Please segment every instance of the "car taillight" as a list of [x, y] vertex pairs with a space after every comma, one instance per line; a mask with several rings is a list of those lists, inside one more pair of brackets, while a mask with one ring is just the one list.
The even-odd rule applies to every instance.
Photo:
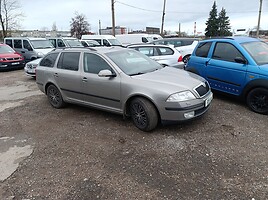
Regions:
[[182, 62], [183, 60], [182, 56], [181, 55], [178, 59], [178, 62]]

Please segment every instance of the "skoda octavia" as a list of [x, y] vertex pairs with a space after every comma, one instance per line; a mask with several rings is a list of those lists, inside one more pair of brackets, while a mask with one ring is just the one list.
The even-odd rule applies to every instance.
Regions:
[[208, 110], [212, 99], [212, 93], [209, 85], [207, 81], [201, 77], [189, 72], [179, 69], [168, 67], [163, 67], [159, 64], [148, 57], [134, 50], [117, 47], [112, 47], [104, 48], [73, 48], [57, 50], [48, 53], [41, 61], [36, 69], [36, 81], [40, 90], [46, 94], [51, 105], [56, 108], [61, 108], [67, 103], [72, 103], [92, 107], [103, 110], [120, 114], [124, 117], [131, 117], [136, 127], [144, 131], [151, 131], [160, 123], [178, 122], [185, 121], [201, 116]]

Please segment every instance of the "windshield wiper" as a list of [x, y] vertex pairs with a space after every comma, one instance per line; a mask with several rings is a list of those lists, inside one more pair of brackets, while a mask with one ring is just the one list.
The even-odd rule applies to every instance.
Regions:
[[133, 76], [145, 74], [143, 72], [140, 72], [136, 73], [130, 74], [130, 76]]

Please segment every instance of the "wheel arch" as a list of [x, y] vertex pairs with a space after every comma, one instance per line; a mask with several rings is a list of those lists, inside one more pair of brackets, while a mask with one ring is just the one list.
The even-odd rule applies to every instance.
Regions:
[[55, 84], [51, 82], [47, 82], [45, 86], [45, 93], [47, 96], [47, 90], [50, 85], [53, 85], [58, 88]]
[[134, 95], [129, 97], [126, 102], [124, 106], [124, 117], [129, 117], [130, 115], [130, 104], [133, 99], [138, 98], [142, 98], [148, 100], [151, 104], [152, 102], [152, 104], [156, 110], [158, 116], [158, 120], [161, 120], [160, 117], [161, 119], [161, 116], [159, 112], [159, 110], [155, 103], [150, 97], [140, 94], [136, 94]]
[[251, 81], [245, 86], [243, 91], [241, 97], [245, 100], [248, 94], [252, 89], [259, 88], [264, 88], [268, 89], [268, 80], [266, 79], [256, 79], [258, 80], [253, 80]]

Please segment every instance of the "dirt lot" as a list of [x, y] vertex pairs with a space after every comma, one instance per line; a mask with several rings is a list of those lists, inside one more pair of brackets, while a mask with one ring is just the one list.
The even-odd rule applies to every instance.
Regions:
[[201, 118], [186, 124], [172, 126], [158, 127], [153, 133], [145, 133], [138, 130], [130, 120], [124, 120], [120, 116], [88, 108], [70, 105], [63, 109], [55, 109], [50, 106], [45, 95], [38, 91], [35, 80], [25, 76], [22, 70], [0, 73], [0, 171], [2, 175], [15, 166], [14, 171], [0, 182], [0, 200], [11, 199], [65, 199], [79, 200], [112, 199], [124, 200], [137, 199], [190, 199], [253, 199], [257, 200], [268, 199], [268, 143], [267, 116], [256, 114], [252, 112], [243, 104], [235, 100], [216, 94], [209, 111]]

